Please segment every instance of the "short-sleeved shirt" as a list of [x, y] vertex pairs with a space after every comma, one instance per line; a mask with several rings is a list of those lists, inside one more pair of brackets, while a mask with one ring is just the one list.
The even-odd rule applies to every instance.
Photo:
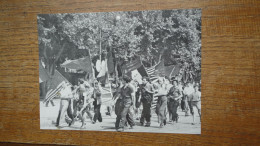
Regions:
[[60, 95], [62, 99], [66, 99], [65, 98], [67, 99], [72, 98], [72, 93], [71, 88], [67, 86], [68, 87], [66, 87], [60, 91]]
[[190, 101], [200, 101], [201, 97], [201, 92], [197, 91], [197, 92], [192, 93], [190, 97]]
[[130, 85], [129, 84], [122, 87], [120, 93], [121, 91], [121, 95], [123, 99], [131, 98], [131, 94], [134, 92], [134, 88]]
[[97, 100], [97, 104], [101, 104], [102, 103], [101, 96], [101, 87], [94, 87], [94, 92], [93, 90], [94, 94], [93, 95], [96, 100]]
[[172, 86], [169, 91], [168, 94], [168, 98], [174, 99], [175, 98], [179, 97], [181, 93], [181, 92], [178, 87], [174, 86]]
[[141, 90], [142, 100], [144, 100], [144, 99], [150, 102], [152, 101], [152, 100], [154, 89], [153, 85], [149, 83], [144, 84], [146, 85], [142, 85]]
[[187, 95], [189, 102], [191, 98], [191, 94], [196, 91], [194, 89], [192, 86], [187, 86], [189, 87], [185, 87], [183, 91], [183, 94], [186, 95]]

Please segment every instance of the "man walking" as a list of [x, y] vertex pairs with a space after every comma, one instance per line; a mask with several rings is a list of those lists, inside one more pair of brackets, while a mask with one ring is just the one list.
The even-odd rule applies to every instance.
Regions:
[[102, 122], [102, 117], [100, 111], [102, 101], [101, 98], [101, 87], [98, 82], [99, 81], [94, 81], [94, 91], [93, 95], [94, 101], [93, 103], [94, 107], [94, 111], [95, 115], [94, 113], [93, 124], [96, 122], [97, 119], [99, 122]]
[[151, 106], [153, 99], [153, 97], [154, 89], [152, 84], [150, 84], [149, 79], [150, 78], [144, 77], [143, 78], [143, 84], [140, 91], [141, 91], [141, 98], [139, 98], [143, 104], [143, 108], [141, 116], [140, 122], [143, 127], [145, 119], [146, 121], [147, 122], [145, 126], [148, 127], [150, 127], [151, 121]]
[[193, 117], [193, 121], [192, 125], [196, 124], [195, 123], [195, 118], [194, 111], [193, 107], [197, 108], [199, 116], [200, 116], [200, 121], [201, 119], [201, 92], [197, 90], [199, 89], [199, 88], [197, 84], [195, 84], [194, 87], [195, 91], [191, 94], [188, 104], [189, 102], [190, 111]]
[[[123, 87], [121, 89], [122, 104], [122, 111], [119, 113], [121, 113], [119, 127], [117, 130], [118, 131], [124, 131], [124, 128], [127, 121], [130, 122], [129, 124], [132, 129], [135, 124], [133, 121], [133, 115], [130, 110], [131, 105], [132, 106], [135, 106], [134, 99], [134, 90], [132, 86], [133, 85], [130, 85], [131, 78], [127, 76], [123, 76], [123, 81], [122, 79]], [[119, 120], [118, 117], [117, 120]], [[126, 119], [129, 118], [128, 120]], [[127, 116], [128, 114], [128, 118]]]
[[67, 111], [69, 104], [70, 99], [72, 98], [72, 94], [71, 85], [69, 83], [65, 83], [65, 81], [62, 86], [62, 90], [60, 92], [60, 107], [58, 115], [56, 122], [56, 126], [58, 127], [62, 126], [60, 127], [67, 126], [65, 125], [66, 123], [65, 118], [65, 114]]
[[178, 122], [178, 119], [179, 117], [177, 113], [177, 109], [179, 105], [179, 100], [182, 96], [182, 94], [177, 85], [178, 80], [173, 80], [173, 85], [170, 89], [170, 90], [167, 95], [168, 99], [168, 106], [169, 112], [170, 118], [171, 116], [170, 122], [174, 122], [174, 121]]

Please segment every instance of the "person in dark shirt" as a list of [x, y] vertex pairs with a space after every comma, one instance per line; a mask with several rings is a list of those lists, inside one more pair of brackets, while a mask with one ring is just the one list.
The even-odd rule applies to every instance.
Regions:
[[179, 105], [179, 100], [182, 96], [181, 97], [181, 92], [177, 85], [178, 80], [177, 82], [177, 80], [173, 80], [173, 85], [170, 89], [167, 95], [168, 99], [168, 107], [170, 116], [169, 117], [173, 118], [169, 120], [171, 121], [169, 122], [174, 122], [174, 121], [178, 122], [178, 119], [179, 117], [177, 113], [177, 109]]
[[141, 98], [140, 97], [142, 104], [143, 102], [143, 110], [142, 112], [140, 121], [141, 125], [145, 125], [144, 124], [145, 119], [146, 121], [147, 122], [145, 126], [148, 127], [149, 127], [151, 123], [151, 105], [153, 100], [153, 96], [154, 90], [153, 85], [149, 83], [149, 78], [145, 77], [143, 79], [143, 83], [140, 90]]
[[94, 89], [92, 97], [94, 98], [94, 102], [93, 103], [94, 107], [94, 111], [95, 115], [94, 113], [93, 124], [96, 122], [97, 119], [99, 122], [102, 122], [102, 117], [100, 111], [101, 106], [102, 102], [101, 91], [101, 87], [98, 82], [98, 81], [95, 80], [94, 83]]
[[120, 113], [121, 113], [119, 117], [118, 115], [116, 124], [120, 118], [119, 126], [117, 130], [118, 131], [124, 131], [125, 126], [127, 121], [132, 129], [135, 124], [133, 119], [133, 115], [130, 112], [130, 107], [133, 106], [135, 107], [134, 98], [134, 89], [130, 83], [131, 79], [131, 78], [127, 76], [123, 76], [122, 85], [123, 83], [123, 85], [120, 90], [120, 95], [122, 99], [122, 107]]

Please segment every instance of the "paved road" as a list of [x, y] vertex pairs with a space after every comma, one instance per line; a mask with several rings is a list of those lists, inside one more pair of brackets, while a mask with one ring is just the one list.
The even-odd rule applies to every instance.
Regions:
[[[85, 128], [86, 129], [81, 129], [80, 126], [81, 126], [81, 122], [76, 120], [75, 124], [70, 127], [67, 126], [62, 128], [57, 128], [53, 123], [56, 119], [58, 114], [59, 106], [59, 99], [55, 99], [54, 101], [55, 105], [53, 108], [49, 103], [49, 107], [45, 107], [43, 103], [41, 101], [40, 104], [40, 115], [41, 121], [40, 125], [41, 129], [50, 129], [71, 130], [85, 130], [104, 131], [115, 131], [115, 122], [116, 116], [114, 113], [110, 116], [105, 115], [106, 110], [106, 106], [105, 105], [101, 107], [101, 113], [103, 118], [103, 122], [101, 123], [97, 122], [96, 124], [91, 124], [91, 123], [90, 119], [87, 119], [87, 124]], [[179, 117], [179, 121], [180, 122], [171, 124], [167, 123], [166, 127], [160, 128], [159, 129], [159, 125], [157, 121], [157, 115], [153, 112], [151, 120], [151, 125], [150, 127], [146, 127], [140, 126], [139, 120], [135, 120], [136, 124], [136, 126], [132, 129], [126, 129], [125, 132], [144, 132], [165, 133], [183, 133], [196, 134], [200, 134], [201, 132], [201, 125], [199, 122], [199, 117], [196, 111], [195, 110], [197, 124], [193, 125], [191, 124], [192, 120], [192, 116], [185, 117], [184, 112], [178, 111]]]

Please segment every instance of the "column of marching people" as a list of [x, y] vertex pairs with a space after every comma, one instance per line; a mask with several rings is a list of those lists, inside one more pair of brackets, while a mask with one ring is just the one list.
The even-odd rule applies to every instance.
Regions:
[[[100, 110], [102, 102], [101, 97], [101, 88], [97, 80], [96, 82], [96, 79], [92, 85], [88, 82], [83, 80], [79, 80], [80, 84], [77, 86], [73, 86], [68, 83], [64, 82], [61, 85], [62, 89], [61, 90], [58, 94], [59, 97], [60, 95], [60, 106], [57, 119], [55, 123], [57, 127], [60, 127], [69, 126], [73, 125], [76, 120], [80, 120], [82, 123], [81, 128], [85, 128], [86, 124], [86, 114], [91, 120], [92, 124], [95, 124], [97, 120], [102, 123], [102, 116]], [[94, 106], [94, 117], [91, 113], [91, 107]]]
[[[148, 77], [142, 77], [142, 84], [125, 75], [119, 79], [112, 99], [115, 104], [108, 108], [107, 116], [111, 114], [113, 108], [116, 115], [115, 124], [116, 131], [124, 131], [129, 124], [130, 129], [133, 129], [136, 124], [134, 120], [139, 120], [140, 126], [150, 127], [151, 123], [152, 111], [154, 110], [157, 115], [158, 127], [163, 128], [167, 123], [167, 114], [169, 119], [168, 123], [177, 123], [179, 119], [178, 110], [180, 109], [185, 112], [185, 116], [189, 116], [190, 112], [193, 118], [192, 124], [195, 124], [194, 108], [196, 108], [200, 117], [201, 117], [201, 93], [199, 90], [199, 84], [191, 82], [184, 84], [180, 81], [174, 78], [170, 80], [165, 77], [159, 77], [157, 81], [152, 83]], [[79, 85], [73, 86], [67, 83], [63, 83], [61, 91], [59, 92], [60, 100], [60, 107], [56, 122], [57, 127], [69, 126], [73, 125], [75, 121], [80, 120], [82, 124], [80, 128], [85, 128], [86, 124], [86, 114], [90, 119], [92, 124], [96, 124], [96, 121], [102, 122], [102, 116], [100, 110], [102, 103], [102, 88], [96, 80], [91, 84], [87, 81], [81, 80]], [[94, 116], [91, 115], [91, 106], [94, 106]]]

